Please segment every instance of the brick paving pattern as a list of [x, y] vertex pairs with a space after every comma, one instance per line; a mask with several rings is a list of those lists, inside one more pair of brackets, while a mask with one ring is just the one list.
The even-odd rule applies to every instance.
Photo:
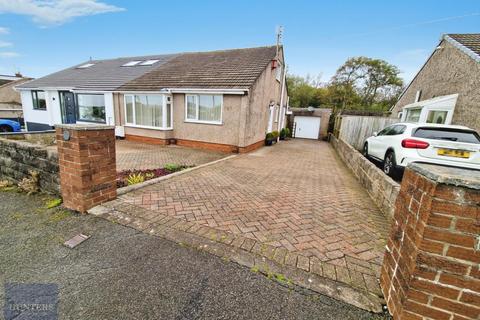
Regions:
[[370, 311], [381, 312], [383, 300], [378, 281], [383, 254], [390, 223], [377, 207], [349, 170], [344, 165], [331, 146], [325, 142], [302, 140], [292, 140], [225, 160], [122, 195], [115, 200], [93, 208], [90, 213], [127, 226], [214, 254], [218, 256], [258, 270], [267, 275], [282, 274], [296, 284], [347, 302]]
[[[372, 275], [378, 275], [383, 255], [389, 223], [372, 201], [369, 196], [336, 155], [328, 143], [315, 141], [293, 140], [237, 157], [121, 196], [123, 202], [155, 212], [162, 216], [166, 215], [237, 235], [292, 252], [338, 266]], [[155, 222], [155, 214], [150, 221]]]
[[151, 169], [162, 168], [165, 164], [169, 163], [192, 166], [193, 165], [197, 166], [209, 162], [228, 156], [227, 154], [212, 151], [181, 147], [179, 146], [165, 146], [141, 143], [123, 140], [117, 140], [116, 145], [117, 171], [132, 169]]

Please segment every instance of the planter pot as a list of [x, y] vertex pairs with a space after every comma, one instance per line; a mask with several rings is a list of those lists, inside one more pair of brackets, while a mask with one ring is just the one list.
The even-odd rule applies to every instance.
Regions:
[[266, 139], [265, 141], [265, 145], [268, 146], [272, 146], [273, 142], [274, 141], [270, 139]]
[[287, 138], [280, 136], [280, 140], [285, 140]]

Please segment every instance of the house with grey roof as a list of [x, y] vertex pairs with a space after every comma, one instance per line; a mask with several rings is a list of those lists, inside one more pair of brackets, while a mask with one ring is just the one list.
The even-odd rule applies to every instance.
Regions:
[[115, 126], [116, 135], [131, 140], [161, 144], [176, 143], [181, 145], [233, 152], [249, 151], [262, 145], [266, 134], [285, 127], [285, 113], [287, 105], [287, 94], [283, 46], [270, 46], [253, 48], [158, 55], [87, 61], [69, 68], [35, 80], [24, 83], [16, 87], [21, 93], [25, 121], [28, 131], [48, 130], [61, 123], [101, 123]]
[[480, 33], [475, 34], [446, 34], [442, 36], [438, 45], [420, 70], [401, 95], [398, 101], [391, 110], [391, 116], [400, 119], [405, 122], [435, 123], [465, 125], [480, 132]]

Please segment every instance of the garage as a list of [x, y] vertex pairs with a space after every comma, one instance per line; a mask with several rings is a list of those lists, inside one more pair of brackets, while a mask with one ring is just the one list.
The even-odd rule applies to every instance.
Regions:
[[295, 138], [318, 139], [320, 130], [321, 117], [307, 116], [294, 116], [294, 126], [295, 130], [294, 135]]

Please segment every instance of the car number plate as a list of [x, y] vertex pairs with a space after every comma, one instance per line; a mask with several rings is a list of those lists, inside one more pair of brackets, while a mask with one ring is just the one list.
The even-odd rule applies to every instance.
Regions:
[[438, 149], [437, 154], [443, 156], [455, 157], [462, 158], [468, 158], [470, 157], [470, 153], [469, 151], [450, 149]]

